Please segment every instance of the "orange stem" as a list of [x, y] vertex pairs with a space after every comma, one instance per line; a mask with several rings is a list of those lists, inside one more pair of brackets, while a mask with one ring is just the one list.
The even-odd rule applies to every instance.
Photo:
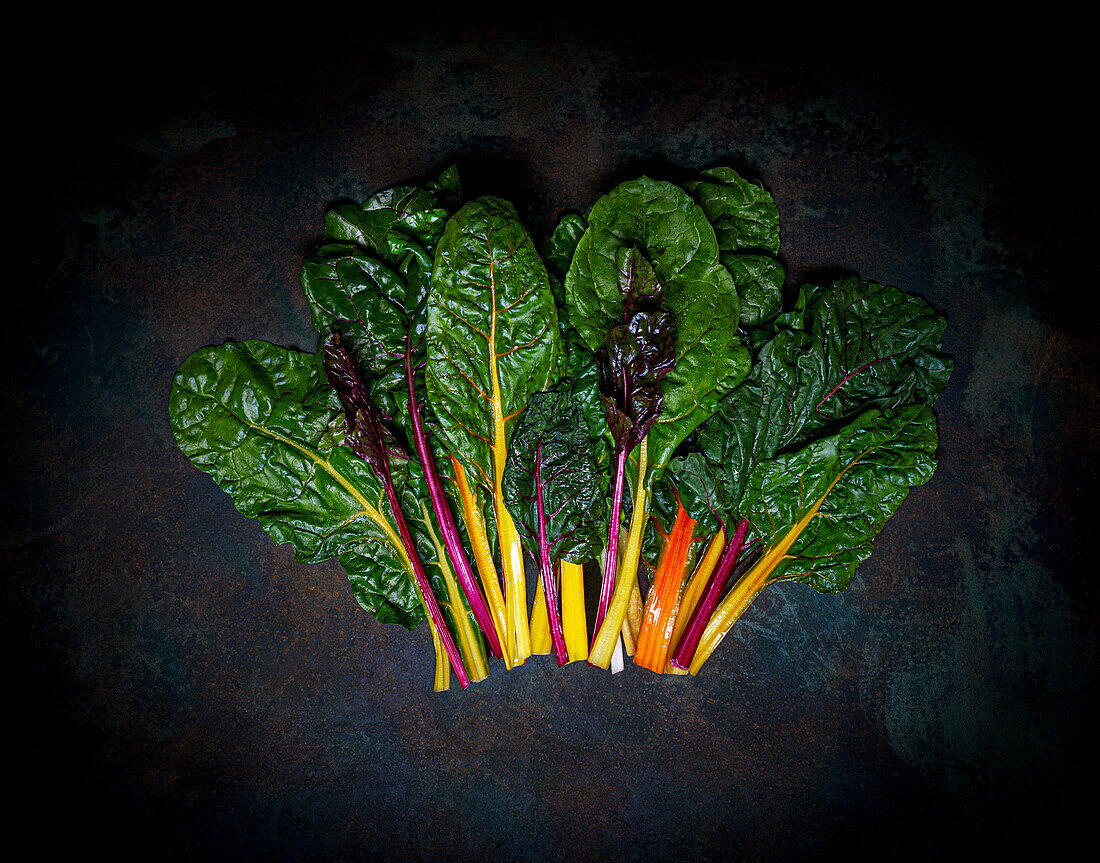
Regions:
[[677, 609], [686, 575], [687, 564], [695, 522], [678, 502], [678, 509], [673, 528], [661, 556], [656, 575], [646, 601], [634, 659], [634, 663], [657, 673], [664, 673], [672, 637]]

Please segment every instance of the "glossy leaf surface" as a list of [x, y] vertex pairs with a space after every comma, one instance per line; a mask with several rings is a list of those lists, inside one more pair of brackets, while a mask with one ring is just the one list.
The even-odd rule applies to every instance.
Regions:
[[661, 414], [649, 435], [649, 462], [660, 471], [677, 445], [716, 408], [719, 399], [742, 379], [748, 371], [748, 353], [737, 334], [740, 304], [732, 277], [719, 260], [719, 246], [705, 213], [683, 190], [671, 184], [645, 177], [619, 185], [595, 204], [588, 216], [588, 227], [578, 244], [565, 283], [570, 321], [589, 350], [596, 351], [605, 341], [609, 330], [622, 323], [623, 297], [619, 289], [621, 249], [635, 247], [652, 266], [676, 322], [676, 366], [661, 384], [663, 403]]
[[538, 493], [541, 488], [546, 524], [546, 536], [552, 564], [560, 559], [581, 563], [596, 557], [602, 549], [606, 514], [604, 496], [606, 477], [601, 474], [592, 453], [588, 427], [581, 408], [568, 391], [552, 392], [533, 394], [513, 437], [503, 483], [504, 496], [518, 528], [530, 549], [539, 548]]
[[545, 267], [511, 204], [496, 198], [484, 198], [468, 203], [451, 218], [437, 248], [427, 317], [427, 390], [440, 422], [440, 432], [451, 451], [477, 473], [476, 481], [492, 489], [503, 473], [511, 427], [532, 393], [547, 389], [556, 379], [561, 348], [556, 309]]
[[869, 408], [896, 408], [913, 403], [933, 403], [942, 391], [954, 365], [939, 349], [946, 321], [921, 299], [890, 287], [849, 278], [828, 287], [804, 288], [795, 309], [776, 320], [776, 334], [759, 352], [751, 375], [724, 399], [717, 413], [697, 431], [697, 451], [675, 463], [674, 470], [686, 508], [699, 518], [707, 508], [724, 519], [736, 517], [745, 485], [755, 465], [785, 449], [795, 448], [838, 427]]
[[408, 560], [392, 522], [382, 486], [368, 465], [343, 446], [343, 414], [316, 355], [289, 350], [257, 340], [198, 349], [181, 364], [174, 379], [169, 408], [173, 430], [183, 453], [228, 493], [243, 516], [255, 518], [276, 543], [290, 543], [300, 561], [311, 564], [336, 557], [348, 574], [353, 593], [360, 604], [382, 622], [414, 628], [424, 617]]

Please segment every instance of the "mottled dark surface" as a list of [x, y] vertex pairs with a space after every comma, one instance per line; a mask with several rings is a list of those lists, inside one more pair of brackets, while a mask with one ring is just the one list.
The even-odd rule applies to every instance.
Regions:
[[[1015, 34], [959, 34], [911, 43], [760, 31], [750, 41], [651, 26], [643, 32], [456, 26], [375, 32], [361, 13], [306, 52], [303, 40], [197, 39], [123, 45], [75, 38], [52, 47], [65, 86], [32, 77], [19, 104], [31, 153], [12, 168], [30, 192], [8, 209], [30, 232], [30, 283], [15, 282], [5, 322], [3, 493], [5, 722], [11, 754], [12, 828], [46, 851], [108, 852], [118, 859], [694, 860], [954, 856], [1063, 849], [1084, 833], [1093, 804], [1097, 598], [1085, 546], [1097, 469], [1096, 166], [1080, 121], [1085, 62], [1070, 38], [1032, 27]], [[461, 692], [433, 694], [429, 637], [379, 625], [359, 610], [337, 565], [299, 566], [177, 451], [165, 411], [174, 367], [194, 348], [229, 338], [259, 338], [310, 349], [316, 344], [296, 273], [331, 201], [436, 171], [456, 159], [471, 191], [511, 197], [535, 231], [640, 171], [730, 161], [769, 186], [780, 209], [789, 286], [844, 269], [921, 294], [950, 317], [946, 345], [959, 367], [940, 403], [941, 463], [935, 478], [902, 505], [846, 594], [827, 598], [799, 585], [775, 587], [760, 598], [696, 680], [659, 677], [631, 667], [617, 676], [541, 658]]]

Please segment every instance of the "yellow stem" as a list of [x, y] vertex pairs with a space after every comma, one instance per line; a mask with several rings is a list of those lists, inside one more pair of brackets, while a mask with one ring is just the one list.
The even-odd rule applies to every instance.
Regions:
[[583, 566], [563, 560], [560, 564], [560, 578], [561, 584], [563, 628], [567, 651], [570, 662], [587, 659], [589, 642], [587, 628], [584, 592]]
[[498, 478], [496, 497], [496, 512], [499, 540], [505, 584], [505, 599], [506, 613], [509, 624], [509, 635], [514, 645], [512, 657], [514, 665], [522, 665], [531, 654], [531, 638], [526, 596], [526, 579], [523, 562], [521, 542], [511, 517], [504, 505]]
[[761, 558], [732, 589], [719, 606], [704, 630], [689, 669], [692, 676], [697, 675], [701, 667], [713, 652], [734, 624], [768, 583], [770, 578], [809, 523], [818, 513], [825, 499], [840, 479], [870, 451], [870, 448], [852, 459], [829, 484], [825, 491], [796, 523], [790, 527], [781, 540], [767, 548]]
[[633, 510], [626, 548], [616, 578], [614, 591], [611, 602], [588, 659], [589, 664], [607, 669], [624, 623], [633, 592], [637, 585], [637, 571], [639, 565], [643, 530], [648, 517], [648, 500], [644, 485], [647, 462], [647, 440], [643, 439], [639, 447], [638, 464]]
[[502, 490], [502, 481], [507, 461], [507, 446], [506, 423], [502, 400], [496, 340], [498, 315], [495, 276], [495, 260], [490, 257], [489, 283], [491, 292], [490, 331], [488, 336], [492, 423], [492, 448], [494, 467], [494, 507], [505, 587], [506, 611], [510, 625], [509, 635], [514, 645], [513, 662], [517, 665], [522, 664], [531, 653], [530, 632], [526, 594], [526, 582], [521, 541], [504, 501]]
[[531, 649], [532, 653], [538, 655], [547, 655], [551, 653], [552, 643], [549, 622], [549, 618], [542, 579], [538, 578], [536, 589], [536, 594], [530, 617], [530, 627]]
[[689, 669], [691, 675], [697, 675], [702, 666], [735, 623], [766, 585], [768, 578], [782, 557], [774, 558], [765, 555], [732, 589], [717, 609], [704, 630]]
[[632, 656], [636, 653], [643, 618], [644, 608], [639, 586], [636, 581], [631, 592], [622, 628], [624, 648], [628, 656]]
[[423, 520], [436, 553], [438, 564], [443, 576], [449, 599], [448, 603], [457, 633], [459, 645], [470, 680], [474, 683], [483, 680], [489, 675], [483, 640], [481, 636], [474, 628], [466, 609], [461, 591], [450, 565], [445, 550], [432, 525], [427, 506], [421, 501]]
[[506, 606], [498, 574], [493, 559], [484, 521], [473, 492], [468, 484], [463, 466], [451, 455], [451, 462], [456, 479], [465, 522], [483, 591], [500, 640], [506, 670], [513, 668], [511, 643], [507, 621]]

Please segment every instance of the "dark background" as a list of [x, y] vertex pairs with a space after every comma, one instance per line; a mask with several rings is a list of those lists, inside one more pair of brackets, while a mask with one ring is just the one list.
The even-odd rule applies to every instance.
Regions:
[[[111, 852], [117, 859], [626, 859], [635, 860], [940, 858], [1071, 849], [1094, 817], [1097, 598], [1082, 537], [1091, 528], [1097, 440], [1096, 168], [1088, 122], [1096, 105], [1088, 52], [1073, 21], [962, 29], [906, 20], [880, 32], [818, 27], [794, 31], [784, 18], [740, 28], [708, 20], [487, 25], [425, 17], [415, 26], [320, 7], [296, 32], [212, 35], [213, 27], [174, 24], [125, 39], [100, 25], [27, 35], [36, 57], [14, 81], [11, 221], [24, 225], [6, 301], [2, 487], [4, 720], [9, 749], [9, 834], [33, 836], [39, 851]], [[510, 197], [536, 234], [628, 177], [727, 162], [766, 184], [779, 204], [789, 287], [846, 270], [923, 295], [950, 318], [945, 344], [958, 368], [940, 402], [941, 464], [932, 482], [911, 494], [844, 595], [820, 596], [800, 585], [771, 587], [754, 605], [697, 679], [659, 677], [631, 666], [617, 676], [540, 657], [462, 692], [432, 693], [429, 637], [379, 625], [357, 608], [338, 565], [296, 565], [289, 547], [276, 547], [177, 451], [165, 414], [174, 367], [197, 346], [250, 337], [311, 349], [316, 343], [296, 273], [330, 202], [434, 172], [457, 160], [469, 193]]]

